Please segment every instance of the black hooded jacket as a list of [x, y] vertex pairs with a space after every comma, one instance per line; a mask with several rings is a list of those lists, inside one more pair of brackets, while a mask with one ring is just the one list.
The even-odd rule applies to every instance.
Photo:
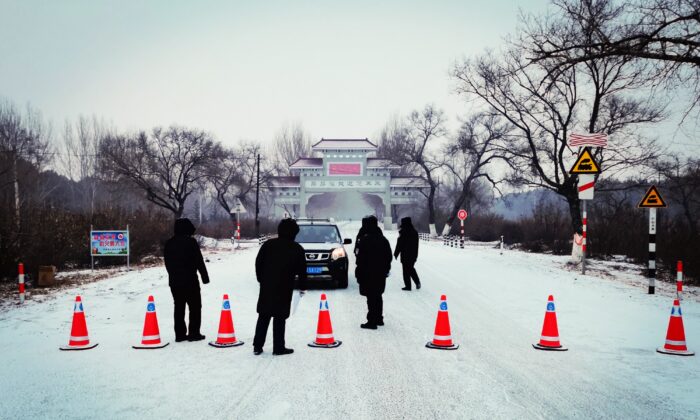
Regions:
[[418, 234], [412, 223], [410, 218], [404, 218], [402, 220], [398, 238], [394, 253], [394, 257], [398, 257], [400, 255], [402, 263], [415, 263], [417, 259], [418, 255], [419, 239]]
[[258, 313], [285, 317], [289, 317], [295, 278], [297, 275], [302, 283], [306, 280], [306, 261], [303, 247], [294, 241], [299, 229], [297, 222], [289, 218], [281, 221], [278, 227], [278, 237], [267, 241], [262, 245], [257, 255], [255, 264], [257, 281], [261, 284], [257, 308]]
[[198, 270], [204, 284], [209, 283], [209, 278], [199, 245], [196, 240], [192, 237], [195, 231], [195, 227], [189, 219], [185, 218], [175, 220], [174, 231], [174, 236], [167, 241], [165, 246], [164, 253], [165, 266], [169, 276], [169, 286], [175, 288], [188, 288], [199, 287], [197, 273]]
[[365, 235], [367, 228], [371, 223], [369, 217], [365, 217], [362, 219], [362, 223], [361, 228], [360, 228], [356, 237], [353, 252], [355, 256], [357, 256], [359, 252], [360, 243], [361, 237]]
[[359, 248], [356, 259], [356, 267], [355, 274], [360, 286], [360, 294], [364, 296], [381, 294], [385, 291], [386, 279], [390, 270], [392, 257], [391, 248], [387, 239], [383, 236], [382, 232], [377, 225], [376, 218], [371, 218], [367, 226], [364, 227], [364, 234], [359, 237]]

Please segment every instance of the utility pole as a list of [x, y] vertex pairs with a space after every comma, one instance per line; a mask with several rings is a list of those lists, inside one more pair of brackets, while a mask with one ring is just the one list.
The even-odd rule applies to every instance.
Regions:
[[13, 184], [14, 188], [15, 212], [15, 229], [16, 227], [18, 238], [21, 231], [21, 203], [19, 191], [18, 172], [18, 154], [17, 150], [13, 150]]
[[202, 193], [200, 189], [198, 196], [198, 201], [199, 219], [199, 225], [203, 224], [202, 223]]
[[260, 181], [260, 165], [261, 157], [259, 153], [257, 156], [257, 169], [256, 192], [256, 198], [255, 221], [255, 232], [257, 238], [260, 233], [259, 209], [259, 203]]

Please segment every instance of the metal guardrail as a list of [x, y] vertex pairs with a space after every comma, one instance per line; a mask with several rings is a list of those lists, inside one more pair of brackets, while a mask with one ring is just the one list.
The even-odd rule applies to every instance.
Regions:
[[258, 241], [258, 245], [260, 246], [265, 242], [268, 240], [273, 238], [277, 236], [276, 235], [266, 234], [268, 235], [263, 235], [259, 236]]

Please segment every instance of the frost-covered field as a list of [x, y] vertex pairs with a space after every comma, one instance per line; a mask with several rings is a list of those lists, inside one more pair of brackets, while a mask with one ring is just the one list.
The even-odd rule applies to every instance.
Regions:
[[[377, 331], [361, 330], [367, 308], [352, 275], [349, 289], [327, 292], [335, 334], [344, 344], [335, 350], [307, 348], [315, 333], [319, 290], [308, 292], [287, 324], [287, 345], [297, 350], [292, 356], [272, 357], [270, 335], [263, 356], [252, 355], [257, 289], [253, 267], [257, 247], [233, 251], [230, 246], [207, 252], [212, 283], [203, 287], [203, 334], [215, 339], [222, 293], [230, 293], [236, 332], [246, 345], [228, 349], [215, 349], [203, 343], [173, 343], [172, 302], [164, 268], [157, 267], [125, 273], [71, 290], [62, 289], [52, 297], [29, 301], [23, 307], [5, 306], [0, 316], [0, 418], [294, 418], [336, 417], [343, 418], [696, 418], [700, 416], [700, 358], [664, 356], [654, 350], [663, 344], [672, 300], [671, 286], [663, 286], [656, 296], [646, 295], [646, 280], [630, 269], [613, 276], [610, 265], [592, 266], [591, 276], [583, 276], [566, 265], [566, 258], [516, 252], [469, 245], [465, 250], [445, 248], [441, 244], [421, 242], [418, 270], [424, 287], [420, 291], [401, 292], [400, 264], [395, 261], [385, 295], [385, 326]], [[58, 347], [68, 342], [74, 295], [82, 294], [91, 340], [101, 343], [95, 349], [82, 352], [59, 352]], [[555, 296], [561, 340], [570, 351], [553, 353], [533, 350], [531, 344], [538, 341], [548, 294]], [[440, 295], [447, 294], [454, 340], [462, 346], [457, 351], [437, 351], [424, 348], [432, 333]], [[138, 351], [130, 348], [140, 340], [147, 295], [155, 296], [162, 336], [172, 344], [162, 350]], [[700, 307], [695, 296], [682, 302], [687, 342], [692, 350], [700, 351]], [[347, 226], [347, 236], [354, 238], [354, 226]], [[387, 233], [394, 245], [395, 232]]]

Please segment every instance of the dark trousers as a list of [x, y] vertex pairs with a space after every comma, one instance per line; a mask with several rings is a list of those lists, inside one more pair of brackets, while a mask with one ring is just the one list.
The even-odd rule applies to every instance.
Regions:
[[171, 291], [174, 301], [174, 326], [175, 334], [177, 338], [188, 336], [188, 327], [185, 322], [185, 305], [189, 310], [189, 335], [196, 335], [200, 334], [201, 316], [201, 298], [199, 286], [190, 288], [171, 287]]
[[367, 320], [369, 324], [374, 324], [383, 323], [383, 301], [382, 294], [369, 294], [366, 296], [367, 300], [368, 311], [367, 316]]
[[271, 319], [274, 318], [273, 323], [273, 351], [279, 351], [285, 348], [285, 334], [286, 318], [281, 316], [274, 316], [266, 314], [259, 314], [256, 326], [256, 329], [253, 344], [254, 348], [262, 348], [265, 342], [268, 328]]
[[402, 262], [403, 276], [405, 287], [409, 289], [411, 288], [411, 278], [415, 282], [416, 286], [420, 286], [420, 281], [414, 266], [415, 262]]

